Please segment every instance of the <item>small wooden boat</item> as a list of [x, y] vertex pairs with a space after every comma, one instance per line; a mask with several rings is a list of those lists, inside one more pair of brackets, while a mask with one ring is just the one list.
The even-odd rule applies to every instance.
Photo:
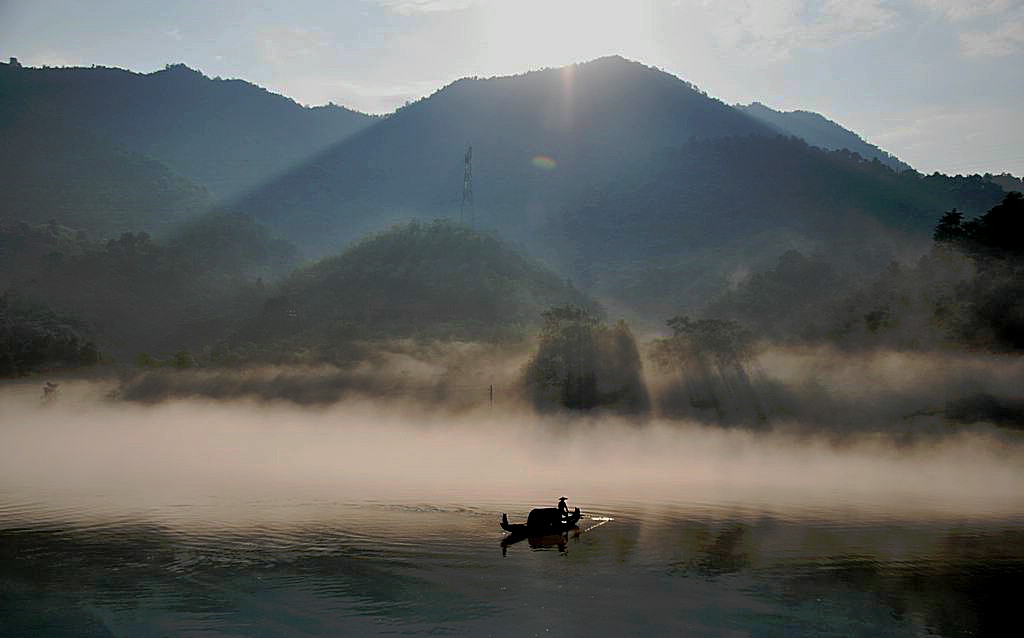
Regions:
[[523, 537], [536, 537], [566, 533], [574, 529], [581, 517], [581, 510], [577, 507], [564, 518], [558, 508], [536, 508], [531, 510], [526, 523], [509, 523], [507, 515], [503, 513], [500, 524], [501, 528], [514, 536]]

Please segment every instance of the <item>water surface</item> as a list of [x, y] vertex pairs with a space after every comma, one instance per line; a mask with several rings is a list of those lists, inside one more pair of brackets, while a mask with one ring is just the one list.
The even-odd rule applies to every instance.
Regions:
[[[543, 423], [528, 415], [481, 413], [455, 416], [353, 405], [310, 412], [282, 406], [177, 403], [142, 409], [86, 401], [55, 409], [13, 399], [0, 403], [0, 636], [264, 636], [417, 634], [529, 635], [888, 636], [997, 636], [1012, 620], [1024, 577], [1024, 478], [1018, 444], [987, 432], [899, 446], [872, 439], [837, 444], [787, 435], [766, 435], [663, 424]], [[559, 538], [505, 545], [497, 522], [502, 511], [521, 521], [533, 505], [551, 506], [562, 493], [585, 512], [578, 532]]]

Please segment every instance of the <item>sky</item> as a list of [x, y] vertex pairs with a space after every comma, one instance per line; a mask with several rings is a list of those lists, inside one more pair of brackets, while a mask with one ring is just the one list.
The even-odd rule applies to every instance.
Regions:
[[378, 114], [429, 94], [459, 77], [505, 75], [617, 54], [675, 74], [728, 103], [759, 101], [781, 110], [803, 109], [822, 113], [927, 173], [1024, 172], [1024, 9], [1022, 0], [595, 0], [107, 0], [0, 0], [0, 57], [15, 56], [29, 66], [105, 65], [149, 72], [180, 61], [211, 76], [245, 79], [310, 105], [331, 102]]

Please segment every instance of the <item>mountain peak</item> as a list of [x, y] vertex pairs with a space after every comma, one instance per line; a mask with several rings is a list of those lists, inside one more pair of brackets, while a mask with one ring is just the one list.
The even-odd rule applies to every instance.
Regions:
[[579, 66], [586, 66], [593, 65], [597, 66], [604, 65], [622, 65], [641, 66], [645, 67], [647, 66], [635, 60], [631, 60], [619, 54], [611, 54], [580, 63]]
[[[173, 75], [184, 76], [197, 76], [205, 78], [206, 77], [201, 71], [192, 68], [183, 63], [179, 62], [165, 65], [163, 72]], [[159, 70], [157, 73], [161, 73]]]

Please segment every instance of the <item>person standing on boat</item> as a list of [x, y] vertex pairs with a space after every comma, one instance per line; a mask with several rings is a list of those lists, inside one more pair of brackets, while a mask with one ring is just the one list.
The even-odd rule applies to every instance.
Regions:
[[566, 503], [567, 498], [563, 496], [559, 499], [558, 505], [558, 509], [560, 514], [563, 519], [567, 519], [569, 514], [568, 507]]

